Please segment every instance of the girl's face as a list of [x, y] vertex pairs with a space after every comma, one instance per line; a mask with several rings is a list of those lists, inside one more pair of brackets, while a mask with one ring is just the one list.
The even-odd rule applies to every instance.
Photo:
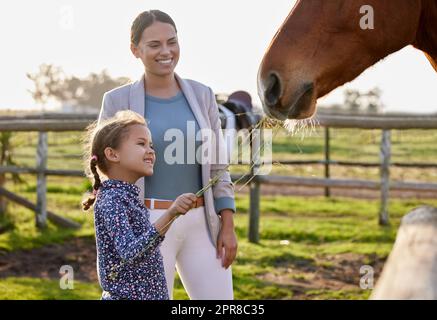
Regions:
[[131, 176], [137, 176], [141, 177], [146, 176], [151, 176], [153, 173], [153, 166], [155, 162], [155, 153], [153, 149], [153, 144], [151, 138], [151, 134], [148, 128], [143, 125], [136, 124], [129, 127], [128, 137], [124, 139], [119, 147], [116, 151], [118, 158], [119, 168]]
[[179, 59], [180, 50], [176, 32], [174, 28], [171, 24], [156, 21], [144, 30], [140, 41], [138, 45], [131, 44], [131, 50], [135, 57], [141, 59], [145, 67], [147, 73], [149, 73], [160, 76], [168, 75], [173, 73]]

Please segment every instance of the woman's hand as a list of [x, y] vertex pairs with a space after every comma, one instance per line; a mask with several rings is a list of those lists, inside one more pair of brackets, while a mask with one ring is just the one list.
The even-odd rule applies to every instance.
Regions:
[[222, 223], [220, 231], [217, 242], [217, 258], [222, 258], [222, 266], [226, 269], [232, 264], [235, 259], [237, 252], [237, 239], [234, 228], [233, 217], [233, 211], [229, 209], [225, 209], [221, 211], [221, 219]]

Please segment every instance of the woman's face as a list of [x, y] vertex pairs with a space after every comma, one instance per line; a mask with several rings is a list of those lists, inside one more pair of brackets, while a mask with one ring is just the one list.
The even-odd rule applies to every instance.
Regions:
[[180, 50], [176, 32], [174, 28], [171, 24], [156, 21], [144, 30], [139, 44], [136, 46], [132, 43], [131, 48], [132, 52], [136, 57], [141, 59], [145, 67], [147, 73], [151, 73], [155, 75], [163, 76], [173, 73], [179, 59]]

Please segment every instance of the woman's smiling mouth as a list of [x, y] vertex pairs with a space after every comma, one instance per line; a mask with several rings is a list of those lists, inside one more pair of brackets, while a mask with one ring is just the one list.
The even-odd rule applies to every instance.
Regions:
[[170, 59], [160, 59], [156, 60], [158, 63], [164, 66], [170, 65], [173, 61], [173, 58], [168, 58]]

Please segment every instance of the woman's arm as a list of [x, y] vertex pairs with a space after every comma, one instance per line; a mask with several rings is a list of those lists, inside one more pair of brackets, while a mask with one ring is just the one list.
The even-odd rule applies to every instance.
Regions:
[[212, 190], [214, 199], [214, 204], [216, 211], [221, 217], [221, 226], [217, 241], [217, 257], [222, 259], [222, 266], [227, 269], [233, 262], [236, 256], [238, 244], [234, 226], [233, 215], [236, 211], [234, 193], [234, 185], [231, 180], [228, 164], [227, 150], [221, 129], [218, 106], [213, 92], [209, 87], [209, 98], [210, 104], [208, 112], [212, 129], [216, 138], [216, 157], [216, 162], [212, 163], [210, 175], [213, 177], [219, 174], [220, 178], [218, 182], [212, 186]]
[[234, 212], [229, 209], [225, 209], [221, 211], [221, 228], [218, 236], [217, 243], [217, 257], [222, 259], [222, 266], [227, 269], [231, 265], [235, 259], [237, 254], [238, 243], [235, 231], [233, 217]]
[[214, 94], [211, 88], [209, 88], [209, 94], [208, 99], [209, 103], [208, 114], [215, 139], [214, 154], [211, 165], [210, 174], [211, 178], [219, 175], [219, 181], [212, 186], [212, 190], [214, 198], [214, 205], [216, 211], [219, 215], [222, 210], [227, 209], [231, 210], [235, 213], [236, 211], [234, 193], [234, 185], [231, 179], [228, 164], [227, 148], [224, 140], [220, 122], [218, 105], [217, 105]]

